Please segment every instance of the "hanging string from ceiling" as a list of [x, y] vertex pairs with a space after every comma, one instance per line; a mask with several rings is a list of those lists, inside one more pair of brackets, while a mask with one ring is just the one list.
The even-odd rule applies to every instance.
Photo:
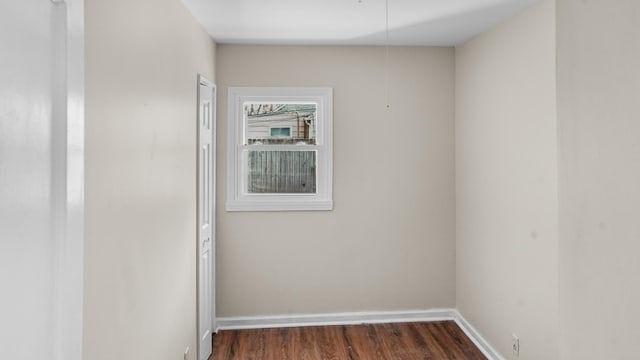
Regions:
[[390, 107], [390, 72], [389, 49], [389, 0], [385, 0], [385, 96], [386, 108], [389, 109]]

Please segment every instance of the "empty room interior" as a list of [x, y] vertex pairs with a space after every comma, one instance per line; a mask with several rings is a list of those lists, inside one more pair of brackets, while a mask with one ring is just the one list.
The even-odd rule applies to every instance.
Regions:
[[38, 0], [0, 4], [0, 261], [3, 292], [0, 314], [0, 358], [72, 360], [343, 359], [482, 359], [563, 360], [640, 359], [636, 342], [640, 337], [640, 6], [637, 0], [303, 0]]

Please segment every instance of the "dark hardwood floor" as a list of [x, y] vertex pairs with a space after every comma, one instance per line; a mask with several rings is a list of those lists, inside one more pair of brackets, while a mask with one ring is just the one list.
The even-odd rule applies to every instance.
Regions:
[[484, 356], [453, 321], [435, 322], [311, 327], [282, 328], [247, 330], [223, 330], [213, 337], [213, 353], [209, 360], [245, 359], [256, 359], [281, 360], [350, 359], [374, 360], [383, 359], [389, 360], [420, 359], [445, 360], [449, 359], [464, 360], [486, 360]]

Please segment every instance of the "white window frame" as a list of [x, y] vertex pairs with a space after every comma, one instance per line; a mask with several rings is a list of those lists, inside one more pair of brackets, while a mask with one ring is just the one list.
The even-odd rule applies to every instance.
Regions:
[[[228, 92], [227, 157], [227, 190], [226, 211], [294, 211], [333, 210], [332, 189], [332, 164], [333, 110], [332, 106], [333, 94], [332, 88], [314, 87], [229, 87]], [[243, 106], [245, 102], [294, 103], [317, 103], [316, 122], [316, 145], [279, 145], [281, 150], [316, 150], [316, 194], [249, 194], [244, 190], [247, 177], [243, 156], [244, 150], [248, 149], [263, 150], [278, 150], [278, 145], [244, 145], [245, 130], [244, 113]]]

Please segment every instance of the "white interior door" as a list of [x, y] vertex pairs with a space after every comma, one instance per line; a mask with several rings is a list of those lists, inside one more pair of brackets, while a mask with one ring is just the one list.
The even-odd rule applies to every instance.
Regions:
[[215, 176], [215, 87], [212, 82], [200, 75], [199, 79], [198, 104], [198, 129], [199, 133], [198, 160], [198, 291], [198, 355], [199, 360], [207, 360], [212, 352], [212, 334], [215, 330]]

